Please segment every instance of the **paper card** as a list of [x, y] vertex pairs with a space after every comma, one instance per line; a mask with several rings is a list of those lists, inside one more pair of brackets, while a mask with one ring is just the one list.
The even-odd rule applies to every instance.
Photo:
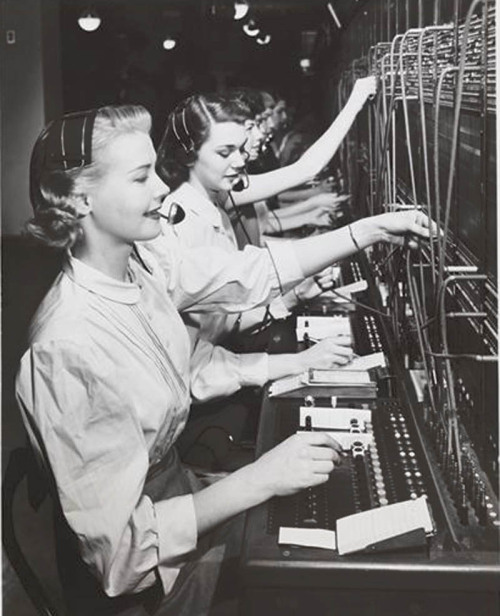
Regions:
[[339, 370], [362, 370], [366, 371], [378, 367], [386, 367], [386, 361], [385, 356], [383, 352], [376, 352], [369, 355], [355, 357], [350, 363], [339, 367]]
[[[368, 287], [367, 281], [363, 279], [337, 288], [332, 291], [325, 291], [322, 295], [322, 297], [327, 297], [332, 299], [336, 301], [349, 301], [351, 293], [356, 293], [365, 291]], [[344, 296], [344, 299], [338, 296]]]
[[287, 544], [307, 547], [311, 547], [336, 550], [336, 535], [335, 531], [324, 529], [320, 529], [285, 527], [280, 527], [278, 539], [278, 544]]
[[428, 534], [434, 532], [434, 525], [430, 513], [426, 496], [422, 494], [419, 498], [372, 509], [338, 519], [336, 524], [337, 534], [337, 542], [339, 554], [344, 554], [359, 551], [386, 540], [422, 528]]

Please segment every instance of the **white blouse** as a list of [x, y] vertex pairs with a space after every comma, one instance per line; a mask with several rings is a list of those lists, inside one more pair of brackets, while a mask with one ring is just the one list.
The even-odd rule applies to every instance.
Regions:
[[[166, 455], [186, 423], [190, 400], [190, 340], [176, 307], [209, 309], [239, 310], [268, 300], [280, 290], [273, 264], [288, 259], [285, 253], [261, 251], [251, 263], [236, 263], [215, 249], [203, 274], [200, 267], [207, 257], [194, 254], [170, 263], [172, 277], [168, 279], [151, 254], [141, 248], [129, 263], [130, 282], [117, 281], [70, 256], [36, 314], [30, 332], [30, 346], [22, 358], [16, 384], [16, 393], [29, 435], [38, 450], [27, 416], [35, 423], [43, 441], [58, 488], [61, 505], [67, 521], [80, 540], [82, 554], [110, 596], [139, 591], [153, 584], [157, 568], [166, 594], [172, 588], [183, 558], [197, 547], [197, 529], [192, 495], [177, 496], [154, 503], [144, 492], [148, 469]], [[294, 283], [294, 267], [281, 269], [282, 281]], [[250, 266], [261, 274], [254, 289], [247, 285], [254, 282]], [[178, 279], [186, 280], [186, 285], [172, 286]]]
[[[191, 369], [196, 378], [192, 394], [195, 401], [201, 401], [218, 396], [231, 394], [246, 385], [264, 385], [269, 378], [268, 357], [266, 353], [234, 354], [219, 346], [235, 327], [237, 316], [226, 314], [185, 314], [184, 319], [190, 330], [193, 347]], [[173, 202], [180, 203], [186, 214], [184, 220], [172, 227], [164, 223], [164, 233], [167, 239], [161, 237], [153, 242], [158, 251], [162, 252], [162, 242], [171, 246], [174, 239], [178, 240], [180, 251], [215, 247], [235, 255], [246, 255], [261, 249], [250, 246], [239, 252], [235, 234], [228, 215], [222, 210], [214, 205], [207, 197], [186, 182], [164, 199], [163, 209], [167, 212]], [[271, 313], [276, 318], [282, 318], [290, 314], [279, 295], [271, 303]], [[212, 348], [202, 341], [207, 341], [213, 344]], [[290, 250], [291, 243], [285, 242], [289, 246], [284, 250]]]

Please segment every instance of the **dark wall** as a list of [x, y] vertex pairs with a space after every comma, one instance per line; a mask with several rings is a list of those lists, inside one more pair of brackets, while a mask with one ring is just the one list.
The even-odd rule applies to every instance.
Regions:
[[2, 56], [1, 120], [2, 154], [1, 158], [2, 180], [2, 234], [18, 234], [31, 212], [28, 194], [28, 171], [31, 149], [35, 139], [47, 120], [61, 111], [61, 78], [59, 60], [59, 49], [58, 0], [1, 0], [1, 25], [0, 48]]

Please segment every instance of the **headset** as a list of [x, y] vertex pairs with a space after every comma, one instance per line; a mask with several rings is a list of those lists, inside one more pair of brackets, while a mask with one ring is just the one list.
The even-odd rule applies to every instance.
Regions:
[[180, 113], [182, 126], [184, 131], [184, 138], [181, 137], [181, 133], [178, 129], [177, 124], [177, 119], [178, 112], [174, 111], [172, 115], [172, 128], [175, 136], [177, 140], [182, 147], [187, 156], [191, 154], [195, 151], [195, 145], [187, 127], [186, 118], [186, 110], [184, 106]]

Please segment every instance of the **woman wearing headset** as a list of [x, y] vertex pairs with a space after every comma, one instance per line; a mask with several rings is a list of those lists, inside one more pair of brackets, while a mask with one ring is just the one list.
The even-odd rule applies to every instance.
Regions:
[[[216, 250], [204, 251], [205, 269], [200, 272], [201, 258], [182, 254], [172, 261], [168, 278], [153, 256], [137, 244], [157, 237], [163, 214], [173, 219], [175, 212], [161, 213], [161, 204], [169, 189], [155, 173], [156, 156], [149, 134], [152, 119], [143, 107], [107, 107], [76, 114], [69, 114], [49, 124], [35, 143], [30, 168], [31, 198], [35, 213], [28, 230], [44, 242], [67, 250], [65, 265], [36, 313], [31, 327], [29, 347], [22, 358], [16, 384], [17, 398], [29, 436], [49, 476], [59, 511], [56, 537], [63, 585], [71, 615], [201, 615], [209, 612], [223, 560], [237, 554], [239, 513], [277, 494], [286, 494], [325, 481], [339, 459], [338, 446], [327, 434], [315, 433], [291, 437], [250, 465], [202, 490], [179, 462], [174, 444], [184, 425], [189, 405], [189, 338], [176, 309], [199, 303], [209, 310], [225, 307], [234, 310], [266, 300], [277, 292], [277, 273], [268, 251], [255, 249], [252, 269]], [[309, 275], [354, 250], [347, 234], [313, 247], [306, 239], [289, 253], [274, 253], [275, 262], [296, 254], [296, 266]], [[360, 246], [385, 238], [399, 241], [404, 234], [428, 235], [423, 216], [415, 218], [407, 212], [358, 228]], [[293, 268], [284, 263], [278, 270], [283, 285], [294, 281]]]

